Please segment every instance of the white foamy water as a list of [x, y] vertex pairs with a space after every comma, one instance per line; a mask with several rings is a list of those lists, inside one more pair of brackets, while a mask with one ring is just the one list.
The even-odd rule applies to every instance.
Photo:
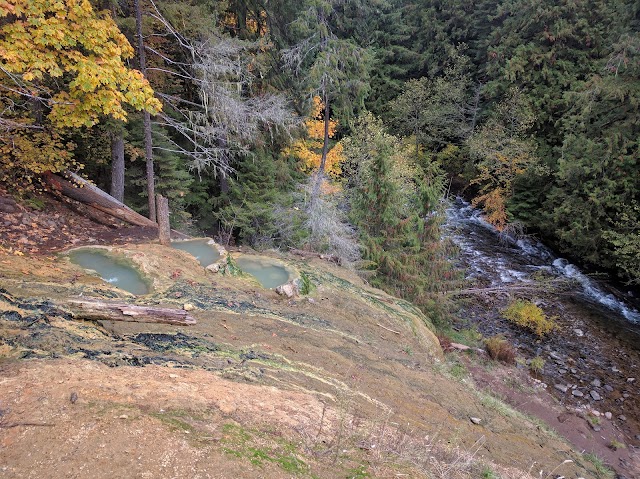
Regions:
[[542, 270], [549, 274], [574, 280], [581, 289], [581, 293], [591, 300], [621, 315], [628, 321], [635, 324], [640, 324], [640, 312], [613, 294], [605, 291], [597, 282], [586, 275], [576, 266], [554, 254], [552, 250], [533, 238], [516, 238], [506, 235], [502, 235], [481, 217], [481, 212], [460, 198], [456, 199], [447, 211], [446, 229], [449, 236], [459, 248], [461, 257], [469, 267], [468, 278], [477, 278], [491, 281], [491, 286], [510, 285], [533, 282], [533, 274], [537, 271]]

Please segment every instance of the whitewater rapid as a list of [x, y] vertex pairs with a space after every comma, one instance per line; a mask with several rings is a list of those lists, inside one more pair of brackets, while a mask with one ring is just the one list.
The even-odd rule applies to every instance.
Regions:
[[467, 266], [467, 278], [471, 280], [477, 279], [488, 283], [493, 287], [535, 284], [537, 272], [543, 272], [545, 276], [572, 281], [578, 293], [588, 300], [596, 303], [623, 317], [626, 321], [640, 326], [640, 312], [615, 294], [607, 291], [606, 283], [591, 278], [578, 267], [567, 260], [557, 255], [549, 248], [535, 239], [527, 236], [519, 238], [499, 232], [482, 218], [481, 211], [473, 207], [461, 198], [456, 198], [447, 210], [446, 233], [459, 248], [461, 261]]

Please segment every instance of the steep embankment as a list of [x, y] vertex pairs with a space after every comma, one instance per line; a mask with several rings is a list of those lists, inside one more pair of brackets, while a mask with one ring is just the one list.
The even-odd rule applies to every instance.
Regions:
[[[319, 260], [285, 259], [292, 266], [306, 273], [315, 287], [309, 295], [288, 301], [247, 278], [209, 274], [188, 254], [150, 243], [118, 247], [112, 252], [127, 256], [155, 287], [151, 294], [135, 298], [115, 289], [59, 257], [2, 256], [0, 308], [1, 399], [0, 455], [5, 477], [55, 476], [60, 477], [349, 477], [475, 477], [494, 471], [504, 477], [554, 477], [551, 472], [569, 477], [596, 477], [588, 468], [593, 467], [564, 442], [464, 381], [454, 380], [455, 370], [444, 359], [426, 318], [411, 305], [365, 285], [357, 276]], [[189, 308], [199, 324], [189, 327], [134, 323], [84, 322], [72, 319], [62, 306], [67, 298], [83, 295]]]

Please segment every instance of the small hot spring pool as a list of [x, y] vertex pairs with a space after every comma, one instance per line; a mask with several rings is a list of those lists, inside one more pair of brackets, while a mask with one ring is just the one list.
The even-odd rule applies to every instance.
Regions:
[[89, 270], [95, 270], [102, 279], [118, 288], [129, 292], [136, 295], [141, 295], [149, 293], [148, 285], [144, 282], [139, 272], [135, 269], [111, 257], [107, 254], [93, 250], [75, 250], [68, 253], [71, 262]]
[[214, 263], [220, 259], [220, 254], [213, 244], [208, 243], [212, 240], [206, 238], [205, 239], [201, 239], [171, 242], [171, 247], [187, 252], [196, 258], [202, 266], [206, 267]]
[[254, 276], [263, 287], [272, 289], [285, 283], [289, 280], [290, 276], [288, 271], [284, 267], [258, 259], [242, 256], [241, 256], [236, 259], [237, 266], [243, 271]]

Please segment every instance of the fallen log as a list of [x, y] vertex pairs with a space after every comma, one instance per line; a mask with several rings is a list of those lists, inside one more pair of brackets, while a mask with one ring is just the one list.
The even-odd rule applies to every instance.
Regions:
[[134, 225], [143, 226], [157, 227], [156, 223], [141, 215], [117, 200], [78, 175], [68, 171], [63, 172], [71, 181], [50, 172], [44, 174], [43, 177], [47, 185], [56, 191], [64, 195], [88, 205]]
[[315, 252], [306, 251], [294, 248], [289, 248], [290, 253], [307, 258], [315, 257], [331, 262], [341, 265], [343, 261], [338, 257], [334, 255], [330, 254], [323, 254]]
[[63, 195], [59, 192], [53, 192], [55, 196], [65, 203], [70, 209], [83, 216], [87, 217], [96, 223], [101, 224], [113, 229], [116, 229], [125, 225], [122, 221], [106, 213], [91, 206], [72, 199]]
[[[533, 292], [540, 292], [546, 289], [563, 286], [564, 280], [559, 280], [544, 284], [523, 285], [503, 286], [480, 288], [474, 288], [446, 291], [445, 291], [440, 294], [451, 296], [478, 295], [482, 295], [496, 293], [509, 293], [514, 291]], [[560, 294], [557, 291], [556, 294]]]
[[69, 311], [76, 319], [153, 323], [159, 323], [177, 325], [195, 325], [197, 321], [184, 310], [157, 306], [134, 305], [121, 302], [114, 302], [88, 298], [86, 299], [72, 299], [59, 303], [59, 306]]
[[[51, 189], [57, 193], [73, 199], [90, 207], [105, 213], [113, 217], [138, 226], [158, 228], [157, 223], [136, 212], [107, 193], [73, 172], [66, 170], [63, 173], [66, 178], [50, 172], [43, 174], [43, 180]], [[191, 237], [171, 229], [172, 237], [182, 239], [187, 239]]]

